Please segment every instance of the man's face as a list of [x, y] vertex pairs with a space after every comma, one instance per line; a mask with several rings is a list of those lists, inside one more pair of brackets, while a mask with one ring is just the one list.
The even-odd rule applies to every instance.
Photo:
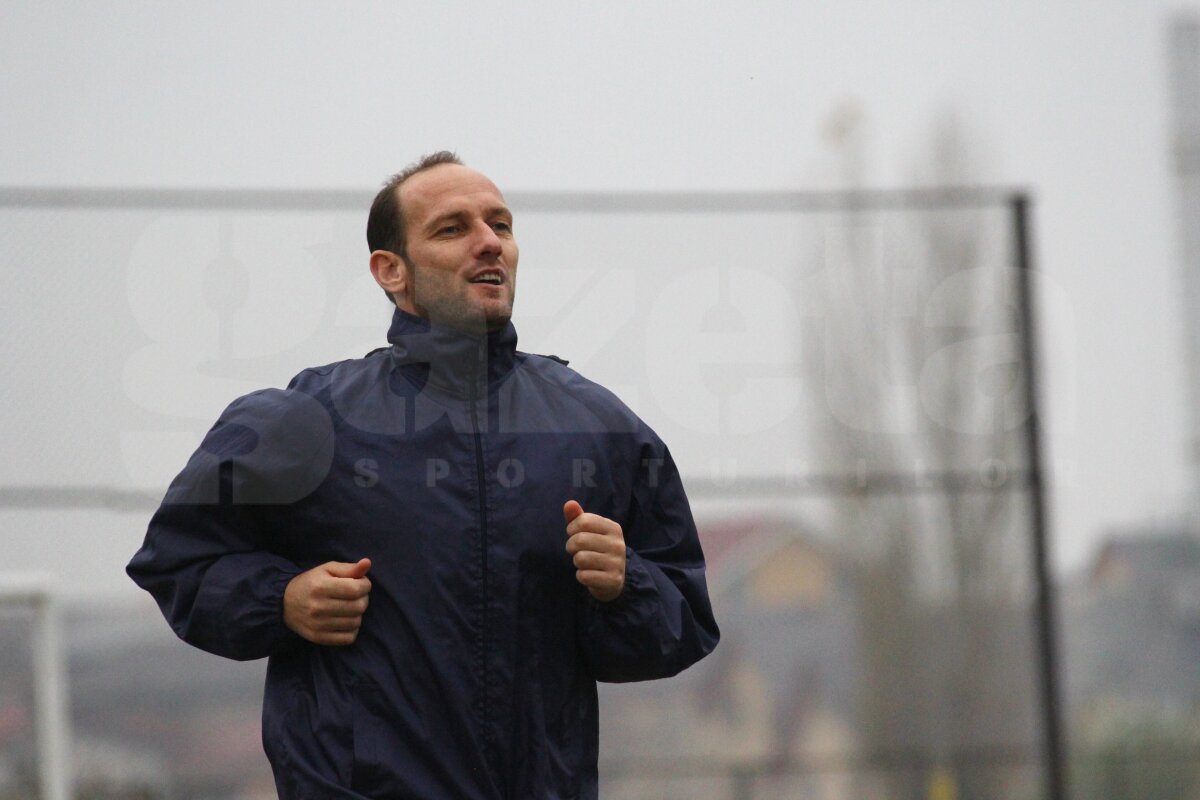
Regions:
[[511, 317], [515, 291], [518, 249], [513, 233], [512, 217], [498, 188], [483, 175], [462, 165], [442, 164], [410, 177], [400, 188], [399, 200], [405, 216], [407, 288], [399, 304], [401, 309], [430, 320], [472, 332], [503, 328]]

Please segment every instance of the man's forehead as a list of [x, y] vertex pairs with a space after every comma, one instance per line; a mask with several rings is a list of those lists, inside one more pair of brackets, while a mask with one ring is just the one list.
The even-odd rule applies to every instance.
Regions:
[[400, 195], [399, 199], [406, 213], [421, 216], [436, 212], [440, 209], [457, 201], [475, 199], [494, 204], [504, 204], [503, 195], [493, 182], [481, 173], [463, 165], [442, 164], [413, 175], [399, 187]]

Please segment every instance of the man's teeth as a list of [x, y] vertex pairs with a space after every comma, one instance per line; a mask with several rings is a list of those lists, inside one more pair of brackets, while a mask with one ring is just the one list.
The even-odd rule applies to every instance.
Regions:
[[491, 274], [478, 277], [472, 280], [473, 283], [491, 283], [497, 285], [501, 284], [502, 280], [499, 275]]

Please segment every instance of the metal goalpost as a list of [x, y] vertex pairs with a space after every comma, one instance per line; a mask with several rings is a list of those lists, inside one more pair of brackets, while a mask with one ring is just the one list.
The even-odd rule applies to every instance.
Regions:
[[0, 574], [0, 608], [29, 610], [32, 616], [32, 674], [38, 781], [41, 800], [72, 800], [69, 753], [70, 730], [68, 714], [66, 668], [62, 642], [60, 610], [52, 579], [46, 575]]

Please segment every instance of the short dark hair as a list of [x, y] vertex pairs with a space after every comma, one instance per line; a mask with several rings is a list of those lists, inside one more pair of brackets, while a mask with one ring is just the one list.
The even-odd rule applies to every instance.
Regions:
[[[443, 150], [422, 157], [388, 179], [374, 199], [369, 214], [366, 233], [370, 251], [387, 250], [396, 253], [407, 263], [406, 240], [406, 225], [399, 198], [399, 187], [412, 176], [442, 164], [464, 164], [454, 152]], [[390, 303], [395, 304], [395, 299], [388, 291], [383, 290]]]
[[389, 178], [375, 197], [369, 215], [366, 232], [368, 245], [371, 251], [388, 250], [406, 258], [406, 226], [398, 195], [399, 187], [412, 176], [442, 164], [464, 164], [455, 153], [443, 150], [424, 156]]

